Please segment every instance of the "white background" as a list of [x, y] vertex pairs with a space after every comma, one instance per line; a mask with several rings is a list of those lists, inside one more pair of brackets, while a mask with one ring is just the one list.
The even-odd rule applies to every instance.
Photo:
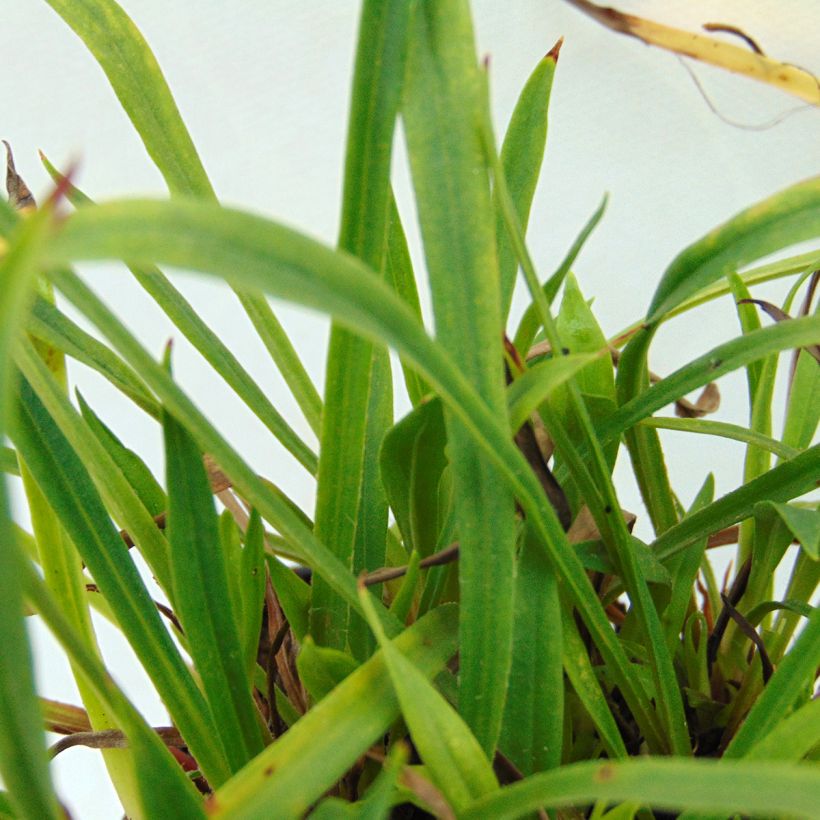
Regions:
[[[608, 335], [642, 316], [663, 268], [681, 248], [744, 207], [818, 171], [818, 113], [805, 107], [769, 130], [734, 128], [713, 114], [677, 58], [605, 29], [558, 0], [480, 1], [474, 7], [479, 52], [490, 54], [497, 135], [502, 135], [518, 93], [532, 69], [560, 35], [565, 35], [552, 98], [548, 151], [530, 223], [530, 247], [542, 276], [552, 271], [606, 190], [611, 194], [608, 212], [574, 268]], [[353, 2], [125, 0], [124, 6], [154, 49], [217, 191], [224, 201], [278, 219], [332, 244], [337, 232], [349, 86], [358, 14]], [[164, 195], [163, 184], [102, 74], [82, 44], [44, 2], [4, 3], [0, 33], [0, 135], [13, 142], [19, 170], [39, 196], [49, 187], [35, 154], [39, 147], [59, 166], [80, 158], [79, 185], [97, 199], [129, 195]], [[309, 512], [313, 503], [313, 482], [227, 391], [123, 269], [99, 265], [87, 271], [95, 287], [157, 355], [169, 337], [175, 338], [175, 375], [257, 471], [277, 482]], [[618, 8], [692, 29], [708, 21], [733, 22], [751, 33], [769, 54], [820, 72], [815, 52], [820, 15], [813, 0], [741, 2], [646, 2], [621, 2]], [[302, 434], [311, 438], [232, 294], [225, 287], [186, 275], [174, 279]], [[664, 435], [674, 485], [687, 505], [709, 470], [715, 473], [719, 493], [735, 487], [741, 479], [743, 449], [732, 442]], [[725, 300], [664, 328], [654, 348], [652, 368], [663, 374], [738, 332], [732, 303]], [[76, 818], [118, 817], [118, 806], [96, 752], [71, 749], [52, 765], [60, 792]], [[754, 127], [800, 105], [799, 100], [697, 64], [694, 69], [717, 108], [728, 118]], [[112, 427], [161, 474], [161, 449], [157, 428], [110, 387], [80, 367], [71, 366], [72, 380]], [[130, 654], [103, 623], [100, 628], [107, 658], [119, 680], [155, 724], [168, 719]], [[275, 306], [320, 388], [328, 325], [324, 318], [279, 304]], [[61, 653], [39, 630], [34, 630], [41, 692], [51, 697], [78, 702]], [[401, 137], [396, 150], [396, 185], [418, 269], [422, 267]], [[739, 376], [722, 380], [721, 419], [746, 423], [745, 381]], [[623, 459], [617, 470], [623, 506], [642, 512]], [[527, 302], [520, 292], [513, 307], [516, 318]], [[783, 293], [781, 286], [760, 290], [765, 297]], [[637, 533], [649, 535], [642, 520]]]

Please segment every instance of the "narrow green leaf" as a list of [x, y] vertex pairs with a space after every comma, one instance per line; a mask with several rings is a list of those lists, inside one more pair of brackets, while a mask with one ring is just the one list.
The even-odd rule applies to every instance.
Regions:
[[[575, 411], [572, 393], [576, 388], [584, 399], [590, 419], [595, 426], [612, 415], [616, 408], [616, 397], [614, 367], [608, 351], [606, 339], [574, 276], [568, 274], [559, 312], [556, 319], [556, 331], [567, 352], [574, 354], [599, 352], [607, 355], [598, 356], [575, 375], [572, 387], [566, 386], [559, 388], [550, 399], [552, 409], [557, 415], [570, 438], [580, 447], [586, 439], [584, 424]], [[609, 474], [613, 469], [620, 442], [613, 440], [606, 445], [603, 453]], [[566, 482], [564, 489], [570, 499], [572, 508], [577, 511], [583, 502], [572, 482]], [[560, 458], [556, 460], [556, 477], [561, 481], [564, 467]]]
[[[649, 346], [659, 323], [688, 297], [739, 267], [802, 240], [816, 237], [820, 231], [820, 177], [793, 186], [742, 212], [680, 253], [666, 270], [650, 305], [644, 330], [635, 334], [622, 355], [618, 374], [619, 398], [622, 405], [634, 405], [648, 389], [647, 359]], [[634, 467], [638, 473], [640, 487], [657, 532], [661, 533], [676, 523], [676, 515], [657, 433], [651, 429], [639, 428], [627, 431], [626, 440]], [[742, 366], [772, 351], [768, 350], [760, 355], [753, 355], [738, 365]], [[745, 336], [746, 341], [756, 339], [762, 331], [753, 331]], [[713, 378], [721, 375], [718, 361]]]
[[17, 364], [48, 411], [88, 470], [93, 474], [107, 507], [120, 524], [126, 528], [148, 563], [160, 584], [172, 600], [166, 541], [149, 512], [105, 446], [99, 441], [69, 402], [62, 388], [51, 375], [30, 344], [21, 343], [16, 354]]
[[171, 414], [163, 413], [168, 501], [168, 521], [167, 526], [176, 611], [186, 636], [191, 655], [198, 673], [231, 769], [235, 773], [263, 748], [257, 713], [245, 672], [245, 660], [236, 618], [232, 608], [224, 553], [221, 548], [215, 508], [201, 452], [183, 426]]
[[[707, 545], [707, 538], [703, 538], [690, 544], [682, 555], [668, 562], [672, 576], [672, 586], [669, 599], [663, 611], [662, 619], [668, 644], [672, 652], [683, 628], [687, 610], [692, 594], [693, 588]], [[710, 472], [688, 511], [689, 516], [704, 508], [714, 500], [714, 477]]]
[[27, 325], [27, 330], [33, 337], [62, 351], [69, 356], [95, 370], [152, 417], [158, 417], [159, 410], [155, 400], [135, 372], [130, 368], [106, 346], [84, 331], [46, 299], [39, 297], [35, 300]]
[[[483, 83], [476, 61], [472, 24], [466, 5], [456, 0], [419, 5], [414, 16], [402, 113], [432, 295], [437, 339], [451, 354], [469, 383], [480, 393], [489, 411], [506, 419], [501, 343], [502, 322], [493, 211], [483, 145], [478, 127], [484, 112]], [[453, 473], [458, 536], [460, 544], [459, 576], [461, 603], [459, 709], [487, 754], [491, 754], [498, 738], [511, 656], [515, 533], [513, 499], [495, 467], [486, 461], [463, 424], [449, 408], [445, 411], [450, 462]]]
[[644, 426], [662, 429], [666, 429], [706, 435], [713, 435], [732, 440], [753, 444], [758, 447], [765, 449], [784, 459], [793, 458], [799, 451], [782, 442], [745, 427], [725, 422], [709, 420], [657, 416], [644, 419], [638, 423]]
[[768, 254], [804, 240], [814, 240], [820, 233], [820, 177], [815, 177], [785, 189], [741, 212], [680, 253], [666, 270], [657, 288], [647, 314], [647, 322], [652, 326], [685, 299], [725, 275]]
[[256, 661], [263, 615], [267, 574], [264, 550], [264, 526], [258, 512], [254, 509], [251, 514], [244, 541], [239, 568], [239, 585], [242, 604], [242, 614], [240, 624], [240, 634], [247, 677], [251, 680]]
[[[757, 306], [743, 301], [751, 299], [751, 294], [743, 280], [736, 272], [731, 271], [727, 278], [736, 306], [738, 316], [743, 333], [747, 333], [761, 328], [761, 324]], [[749, 405], [752, 407], [757, 390], [763, 365], [763, 361], [754, 361], [747, 366], [747, 378], [749, 394]]]
[[820, 369], [808, 351], [802, 349], [799, 353], [790, 392], [782, 438], [785, 445], [801, 449], [811, 444], [820, 421]]
[[[293, 504], [248, 466], [214, 429], [201, 412], [179, 388], [164, 370], [96, 296], [71, 271], [61, 270], [52, 275], [60, 281], [60, 289], [76, 304], [82, 305], [82, 309], [132, 364], [136, 365], [170, 412], [185, 419], [189, 429], [196, 437], [201, 449], [211, 455], [226, 475], [230, 477], [237, 492], [275, 526], [297, 560], [308, 565], [317, 573], [323, 575], [352, 606], [359, 607], [355, 580], [350, 572], [324, 544], [316, 539], [304, 515], [295, 509]], [[397, 632], [401, 626], [385, 612], [387, 626]]]
[[[820, 252], [815, 250], [806, 253], [795, 255], [770, 263], [749, 269], [738, 275], [741, 281], [748, 287], [794, 275], [810, 273], [820, 265]], [[713, 300], [732, 292], [728, 277], [714, 282], [698, 291], [694, 296], [685, 299], [675, 308], [671, 310], [664, 316], [662, 321], [667, 321]], [[621, 348], [645, 323], [641, 320], [625, 328], [610, 339], [612, 344]]]
[[[651, 749], [669, 749], [677, 754], [688, 754], [690, 750], [685, 714], [670, 655], [663, 639], [660, 622], [644, 576], [640, 572], [612, 480], [604, 449], [594, 428], [588, 407], [575, 380], [569, 380], [569, 392], [574, 420], [578, 420], [590, 458], [585, 463], [557, 413], [548, 404], [542, 405], [540, 412], [555, 445], [557, 454], [567, 465], [623, 578], [639, 624], [643, 632], [650, 655], [657, 702], [657, 714], [641, 716], [639, 723], [649, 718], [651, 727], [645, 723], [645, 737]], [[488, 103], [483, 112], [481, 134], [510, 236], [516, 249], [528, 287], [537, 305], [539, 318], [554, 355], [563, 355], [564, 351], [556, 323], [551, 314], [550, 307], [539, 287], [537, 274], [523, 236], [495, 150]], [[665, 737], [660, 737], [655, 724], [659, 716], [665, 725]]]
[[[62, 814], [51, 784], [46, 757], [41, 715], [35, 692], [32, 659], [23, 618], [23, 603], [20, 585], [23, 559], [13, 547], [15, 538], [6, 491], [6, 477], [0, 475], [0, 578], [0, 631], [3, 636], [3, 650], [0, 654], [0, 718], [3, 728], [0, 732], [0, 771], [15, 813], [26, 818], [59, 818]], [[12, 345], [27, 315], [39, 262], [39, 250], [51, 218], [50, 211], [44, 211], [14, 226], [0, 264], [0, 428], [0, 437], [7, 433], [13, 404], [11, 354]]]
[[[218, 790], [213, 800], [213, 817], [240, 820], [269, 817], [272, 805], [282, 817], [299, 817], [345, 773], [358, 757], [383, 735], [399, 714], [399, 708], [382, 653], [378, 654], [361, 666], [222, 788]], [[456, 650], [457, 614], [455, 607], [445, 606], [431, 612], [396, 638], [395, 646], [426, 676], [431, 677], [440, 671]]]
[[[374, 462], [381, 441], [392, 419], [392, 379], [386, 350], [338, 325], [332, 326], [327, 361], [314, 532], [318, 538], [331, 546], [341, 562], [353, 570], [374, 569], [383, 562], [388, 516], [387, 503]], [[407, 0], [367, 0], [362, 7], [354, 73], [347, 144], [339, 247], [359, 257], [377, 272], [384, 272], [390, 197], [390, 165], [394, 132], [404, 74], [410, 4]], [[349, 605], [319, 576], [314, 578], [311, 605], [311, 633], [318, 642], [341, 650], [347, 645], [350, 616]], [[361, 625], [350, 634], [351, 648], [357, 657], [363, 658], [370, 652], [369, 637]]]
[[420, 555], [415, 549], [409, 556], [406, 572], [398, 591], [390, 604], [390, 611], [402, 622], [406, 622], [413, 603], [419, 578], [419, 569]]
[[238, 298], [272, 360], [282, 376], [314, 434], [319, 437], [321, 429], [322, 403], [317, 390], [289, 337], [264, 296], [253, 291], [234, 289]]
[[193, 194], [213, 200], [213, 190], [158, 63], [136, 26], [114, 0], [46, 0], [49, 4], [79, 36], [95, 57], [108, 78], [122, 106], [140, 135], [151, 158], [162, 174], [170, 190], [176, 194]]
[[[549, 304], [553, 301], [577, 257], [591, 234], [604, 215], [608, 200], [608, 195], [604, 195], [601, 203], [584, 226], [557, 269], [544, 284], [542, 288], [543, 294]], [[514, 345], [522, 356], [526, 356], [539, 328], [538, 308], [535, 299], [527, 308], [522, 316], [514, 338]]]
[[800, 318], [763, 328], [722, 344], [693, 360], [648, 389], [622, 405], [615, 414], [598, 428], [601, 440], [608, 441], [618, 436], [644, 418], [690, 392], [727, 373], [742, 367], [771, 353], [816, 343], [820, 336], [820, 315]]
[[495, 774], [478, 741], [462, 718], [427, 679], [426, 675], [389, 640], [382, 629], [372, 600], [366, 588], [361, 586], [360, 597], [366, 618], [377, 639], [406, 724], [430, 776], [457, 812], [479, 797], [498, 789], [498, 783]]
[[13, 433], [19, 451], [46, 498], [79, 551], [95, 582], [111, 608], [121, 628], [149, 675], [209, 781], [221, 784], [228, 775], [222, 754], [214, 745], [215, 732], [208, 708], [162, 622], [126, 547], [113, 525], [85, 467], [26, 380], [21, 379], [20, 411]]
[[563, 666], [569, 680], [584, 708], [594, 724], [603, 745], [609, 756], [613, 758], [627, 758], [627, 751], [611, 710], [589, 658], [589, 653], [580, 636], [570, 607], [563, 606], [561, 611], [562, 627]]
[[515, 598], [515, 621], [511, 672], [499, 747], [524, 775], [557, 767], [561, 761], [564, 716], [563, 649], [559, 592], [554, 570], [527, 528], [524, 535], [517, 567]]
[[815, 767], [778, 763], [640, 758], [625, 762], [600, 763], [596, 762], [578, 763], [555, 771], [538, 774], [479, 800], [460, 815], [465, 820], [516, 818], [542, 807], [584, 806], [601, 799], [611, 802], [633, 800], [654, 808], [670, 811], [689, 809], [712, 811], [723, 816], [736, 813], [767, 816], [813, 818], [820, 800], [820, 774]]
[[132, 450], [124, 446], [112, 431], [101, 421], [78, 391], [76, 395], [83, 418], [118, 466], [146, 509], [154, 517], [167, 510], [167, 499], [164, 491], [142, 459]]
[[[396, 293], [411, 309], [421, 325], [422, 316], [415, 276], [405, 234], [394, 196], [391, 192], [385, 265], [388, 279]], [[414, 407], [419, 405], [426, 394], [430, 393], [430, 388], [410, 363], [402, 360], [402, 367], [406, 388], [411, 402]]]
[[[505, 135], [500, 157], [511, 195], [523, 230], [526, 231], [530, 210], [542, 163], [546, 145], [548, 124], [548, 110], [554, 76], [562, 40], [560, 40], [540, 61], [530, 76], [520, 94]], [[496, 217], [496, 240], [500, 281], [502, 318], [506, 317], [509, 311], [519, 262], [505, 228], [503, 215], [499, 212]]]
[[[313, 475], [316, 471], [317, 457], [286, 421], [224, 342], [208, 327], [181, 293], [156, 266], [128, 267], [135, 278], [191, 343], [285, 448]], [[240, 299], [300, 405], [305, 401], [305, 380], [310, 381], [305, 374], [298, 371], [301, 365], [284, 332], [263, 297], [240, 293]], [[69, 188], [69, 198], [78, 207], [95, 205], [94, 201], [74, 185]], [[85, 346], [79, 349], [80, 354], [93, 343], [98, 361], [108, 349], [88, 336]], [[51, 177], [60, 182], [62, 176], [42, 153], [41, 158]], [[70, 321], [57, 312], [57, 316], [50, 317], [52, 326], [59, 319], [61, 329]], [[319, 400], [316, 393], [314, 401], [306, 399], [312, 411]], [[69, 327], [73, 337], [83, 333], [79, 328]], [[121, 376], [118, 368], [112, 367], [112, 375]], [[319, 422], [320, 406], [313, 420]], [[310, 420], [314, 413], [306, 413]], [[115, 358], [113, 365], [120, 364]], [[57, 340], [65, 343], [64, 337]]]
[[790, 460], [782, 462], [767, 473], [729, 493], [688, 517], [656, 539], [651, 546], [661, 560], [665, 560], [698, 539], [709, 535], [752, 515], [755, 504], [762, 499], [780, 502], [791, 500], [814, 488], [817, 477], [817, 469], [820, 462], [820, 445], [816, 445]]

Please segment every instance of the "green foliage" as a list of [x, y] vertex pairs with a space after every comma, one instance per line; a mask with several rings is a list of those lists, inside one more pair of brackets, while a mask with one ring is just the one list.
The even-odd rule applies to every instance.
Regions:
[[[444, 817], [521, 817], [546, 808], [556, 817], [650, 817], [653, 811], [811, 817], [820, 803], [820, 710], [812, 696], [820, 657], [820, 616], [813, 603], [820, 577], [820, 510], [809, 494], [820, 476], [820, 445], [812, 445], [820, 415], [820, 316], [811, 306], [820, 250], [740, 271], [763, 257], [820, 235], [820, 178], [798, 183], [747, 209], [675, 256], [645, 312], [609, 343], [572, 268], [607, 204], [604, 200], [551, 277], [538, 275], [524, 236], [542, 162], [558, 49], [549, 52], [527, 80], [498, 154], [490, 119], [487, 77], [476, 61], [470, 10], [462, 0], [364, 2], [354, 66], [338, 249], [332, 249], [271, 220], [219, 205], [155, 57], [115, 0], [48, 0], [96, 57], [174, 197], [95, 204], [47, 163], [58, 190], [39, 212], [21, 213], [0, 202], [0, 430], [14, 446], [0, 448], [0, 472], [22, 476], [34, 534], [14, 524], [0, 484], [0, 775], [0, 816], [60, 817], [48, 769], [23, 612], [42, 619], [67, 653], [112, 780], [131, 816], [230, 817], [389, 817], [398, 803]], [[315, 521], [249, 465], [159, 363], [72, 270], [74, 262], [120, 259], [216, 372], [316, 482]], [[197, 271], [230, 283], [320, 443], [315, 454], [161, 270], [162, 264]], [[737, 300], [741, 332], [660, 379], [647, 371], [652, 341], [660, 323], [727, 294]], [[158, 476], [114, 434], [104, 409], [67, 394], [62, 357], [92, 367], [161, 427], [166, 474]], [[718, 495], [710, 473], [687, 511], [678, 500], [658, 430], [689, 436], [694, 448], [716, 435], [746, 446], [744, 482]], [[88, 604], [97, 604], [127, 640], [167, 708], [175, 731], [157, 734], [121, 692], [97, 650]], [[269, 295], [321, 311], [334, 320], [321, 398], [265, 298]], [[392, 147], [399, 117], [404, 127], [436, 334], [422, 324], [417, 278], [391, 187]], [[749, 424], [653, 415], [692, 391], [743, 369], [749, 388]], [[648, 545], [633, 536], [611, 475], [624, 444], [656, 535]], [[749, 297], [760, 282], [794, 277], [776, 324], [763, 321]], [[722, 590], [715, 584], [708, 547], [738, 542], [738, 564]], [[396, 420], [388, 348], [399, 353], [412, 412]], [[794, 351], [781, 435], [774, 430], [777, 367]], [[506, 320], [519, 268], [533, 298], [513, 333]], [[53, 287], [95, 331], [83, 330], [47, 297]], [[782, 601], [774, 598], [771, 577], [785, 568], [792, 574]], [[77, 210], [55, 221], [54, 201], [66, 195]], [[138, 552], [160, 589], [138, 570]]]

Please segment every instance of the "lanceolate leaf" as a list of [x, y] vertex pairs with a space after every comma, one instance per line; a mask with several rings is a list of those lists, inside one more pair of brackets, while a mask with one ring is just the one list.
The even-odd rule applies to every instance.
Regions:
[[[392, 383], [387, 351], [339, 326], [332, 327], [327, 364], [317, 492], [315, 534], [332, 548], [341, 561], [352, 569], [374, 569], [383, 563], [387, 525], [387, 504], [375, 465], [379, 444], [392, 419]], [[404, 73], [410, 0], [391, 0], [387, 3], [369, 0], [363, 4], [354, 76], [346, 159], [339, 247], [359, 257], [378, 273], [384, 270], [390, 198], [390, 164], [393, 135]], [[311, 632], [317, 642], [343, 650], [348, 640], [349, 606], [319, 576], [314, 580], [311, 607]], [[359, 658], [369, 654], [370, 636], [359, 626], [351, 637], [351, 648]]]
[[515, 621], [512, 666], [499, 747], [525, 776], [560, 765], [564, 727], [563, 643], [559, 591], [554, 571], [543, 553], [525, 529], [517, 569], [515, 600]]
[[236, 615], [233, 610], [224, 553], [220, 541], [215, 508], [201, 453], [183, 426], [170, 414], [163, 413], [168, 499], [168, 535], [176, 611], [186, 636], [191, 655], [197, 670], [231, 769], [235, 773], [262, 749], [262, 736], [245, 669], [245, 661]]
[[380, 454], [381, 477], [395, 518], [407, 549], [417, 551], [422, 558], [434, 553], [438, 545], [438, 523], [442, 515], [439, 505], [439, 483], [447, 462], [445, 453], [446, 433], [441, 399], [434, 398], [420, 405], [391, 429], [385, 437]]
[[[506, 418], [501, 347], [502, 317], [499, 304], [499, 277], [495, 243], [494, 217], [481, 135], [477, 127], [483, 114], [483, 83], [476, 61], [472, 24], [465, 4], [452, 0], [418, 6], [414, 17], [403, 106], [403, 115], [433, 301], [437, 337], [453, 357], [471, 385], [479, 391], [491, 412]], [[461, 545], [459, 568], [461, 607], [460, 646], [460, 711], [488, 754], [497, 741], [511, 656], [514, 558], [514, 504], [509, 490], [499, 480], [498, 470], [487, 463], [461, 422], [448, 411], [445, 415], [454, 481], [458, 537]]]
[[[537, 65], [521, 92], [507, 129], [501, 152], [501, 160], [510, 191], [523, 229], [527, 227], [530, 209], [536, 186], [539, 177], [547, 139], [548, 111], [553, 80], [560, 50], [563, 40], [559, 40]], [[501, 317], [506, 317], [509, 311], [518, 265], [518, 261], [505, 227], [503, 217], [499, 212], [496, 218], [496, 240], [498, 252], [501, 294]]]

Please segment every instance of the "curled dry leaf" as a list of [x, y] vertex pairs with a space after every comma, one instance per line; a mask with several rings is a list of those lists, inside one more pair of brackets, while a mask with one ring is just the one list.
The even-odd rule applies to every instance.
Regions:
[[717, 411], [720, 405], [720, 394], [716, 383], [710, 382], [704, 388], [697, 400], [693, 403], [684, 398], [678, 399], [675, 404], [675, 412], [678, 417], [687, 418], [699, 418]]
[[43, 715], [45, 728], [51, 732], [68, 735], [79, 732], [91, 732], [92, 728], [86, 710], [78, 706], [40, 697], [40, 705]]
[[770, 58], [761, 52], [756, 43], [734, 26], [707, 24], [707, 30], [720, 31], [741, 35], [749, 49], [716, 38], [667, 26], [610, 8], [601, 7], [587, 0], [567, 0], [570, 4], [610, 29], [672, 52], [701, 61], [773, 86], [813, 105], [820, 105], [820, 80], [810, 72], [797, 66]]
[[[697, 400], [693, 403], [683, 397], [676, 400], [675, 405], [676, 415], [683, 418], [699, 418], [715, 412], [719, 409], [721, 399], [719, 389], [716, 383], [710, 382], [705, 386]], [[611, 346], [610, 351], [615, 367], [620, 363], [621, 352], [617, 347]], [[661, 381], [663, 377], [650, 371], [649, 376], [651, 385]]]
[[[113, 729], [99, 731], [75, 732], [60, 739], [49, 748], [49, 755], [52, 759], [67, 749], [78, 746], [99, 749], [128, 748], [128, 740], [126, 736], [121, 730]], [[160, 727], [155, 729], [156, 732], [167, 746], [177, 748], [185, 748], [185, 742], [175, 727]]]
[[16, 171], [12, 150], [10, 145], [7, 141], [3, 140], [7, 152], [6, 175], [6, 187], [10, 205], [17, 210], [23, 211], [32, 209], [36, 207], [36, 202], [31, 192], [22, 178]]
[[[744, 299], [739, 301], [739, 304], [754, 304], [761, 308], [764, 312], [777, 322], [790, 321], [792, 317], [778, 306], [764, 300], [752, 299]], [[820, 345], [816, 344], [814, 345], [808, 345], [803, 348], [820, 363]]]

